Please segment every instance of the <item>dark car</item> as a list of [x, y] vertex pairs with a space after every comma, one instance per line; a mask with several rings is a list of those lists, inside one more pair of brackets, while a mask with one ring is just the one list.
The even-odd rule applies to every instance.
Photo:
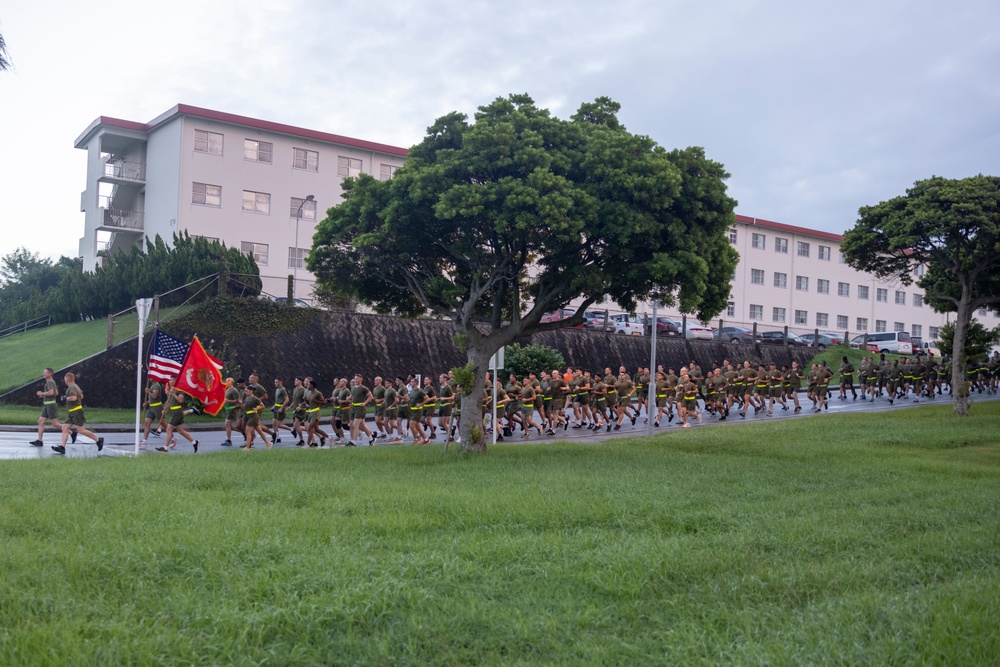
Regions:
[[814, 342], [817, 349], [824, 350], [828, 347], [844, 344], [843, 337], [835, 337], [829, 334], [820, 333], [818, 336], [811, 333], [800, 336], [800, 338], [807, 342], [808, 345], [813, 346]]
[[923, 344], [922, 337], [918, 336], [911, 336], [911, 340], [912, 352], [915, 357], [925, 357], [927, 354], [926, 350]]
[[[606, 311], [586, 311], [585, 316], [584, 327], [589, 330], [598, 331], [614, 331], [614, 321], [609, 317], [606, 318]], [[607, 323], [604, 322], [607, 318]]]
[[[728, 343], [738, 344], [742, 343], [751, 344], [755, 342], [753, 330], [744, 327], [732, 326], [726, 326], [713, 332], [713, 338], [718, 341]], [[761, 334], [757, 334], [757, 341], [759, 342]]]
[[[657, 336], [680, 336], [681, 329], [681, 325], [667, 317], [656, 317], [656, 332]], [[646, 331], [647, 335], [651, 335], [651, 327], [647, 326]]]
[[[761, 344], [785, 345], [785, 334], [781, 331], [768, 331], [759, 333]], [[794, 333], [789, 333], [787, 338], [789, 346], [793, 346], [808, 347], [808, 343]]]

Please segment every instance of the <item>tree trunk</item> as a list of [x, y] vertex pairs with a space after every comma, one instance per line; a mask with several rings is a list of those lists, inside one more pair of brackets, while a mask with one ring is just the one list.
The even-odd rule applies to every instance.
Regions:
[[482, 423], [482, 409], [485, 392], [485, 375], [491, 358], [476, 350], [468, 349], [467, 357], [472, 366], [474, 380], [472, 386], [462, 388], [461, 403], [461, 443], [463, 450], [473, 452], [485, 452], [487, 447], [487, 439]]
[[952, 356], [952, 385], [953, 413], [962, 416], [968, 416], [969, 388], [966, 383], [965, 362], [965, 356], [964, 351], [968, 329], [971, 318], [971, 289], [963, 284], [962, 295], [958, 304], [955, 323]]

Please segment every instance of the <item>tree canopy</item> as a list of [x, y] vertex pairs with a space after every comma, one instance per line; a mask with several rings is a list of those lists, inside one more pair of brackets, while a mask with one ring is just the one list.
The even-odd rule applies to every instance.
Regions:
[[[927, 271], [916, 281], [926, 292], [926, 299], [936, 310], [956, 312], [952, 357], [953, 387], [964, 383], [964, 359], [965, 337], [975, 309], [1000, 304], [1000, 177], [978, 175], [963, 179], [931, 178], [916, 182], [905, 195], [859, 209], [859, 218], [854, 228], [847, 232], [841, 249], [849, 266], [883, 278], [894, 277], [906, 285], [914, 282], [916, 268], [923, 265]], [[967, 415], [967, 401], [961, 392], [955, 392], [955, 412]]]
[[[407, 164], [386, 182], [364, 175], [344, 181], [344, 202], [331, 210], [318, 227], [307, 265], [319, 281], [378, 310], [411, 316], [429, 313], [450, 319], [481, 385], [489, 355], [518, 336], [582, 322], [585, 309], [608, 296], [627, 311], [651, 297], [707, 320], [725, 308], [738, 256], [725, 238], [736, 202], [726, 194], [726, 170], [697, 147], [667, 151], [645, 136], [628, 133], [618, 120], [619, 104], [605, 97], [583, 105], [570, 120], [557, 119], [526, 95], [511, 95], [479, 108], [472, 121], [457, 111], [435, 120], [423, 141], [410, 150]], [[578, 302], [578, 312], [567, 321], [541, 324], [542, 314]]]
[[[174, 237], [171, 248], [159, 237], [147, 242], [144, 252], [137, 248], [113, 255], [105, 266], [92, 273], [83, 272], [81, 259], [64, 257], [55, 262], [22, 248], [0, 258], [0, 329], [37, 317], [49, 315], [54, 323], [69, 322], [102, 317], [133, 305], [137, 298], [160, 294], [194, 280], [222, 271], [250, 275], [227, 287], [226, 292], [235, 295], [257, 295], [260, 289], [259, 270], [253, 258], [233, 248], [200, 237], [192, 238], [185, 233]], [[188, 290], [181, 290], [164, 300], [164, 306], [182, 302], [203, 286], [198, 285]], [[218, 290], [204, 295], [214, 297]]]

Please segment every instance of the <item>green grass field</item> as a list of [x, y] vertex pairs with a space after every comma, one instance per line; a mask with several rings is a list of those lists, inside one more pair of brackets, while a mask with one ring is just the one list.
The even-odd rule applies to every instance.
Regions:
[[[85, 322], [58, 324], [10, 336], [0, 339], [0, 393], [40, 378], [44, 367], [51, 367], [57, 370], [106, 349], [108, 336], [108, 319]], [[133, 312], [116, 319], [114, 342], [119, 343], [138, 334], [138, 320]], [[191, 310], [191, 305], [161, 310], [161, 321], [167, 322]]]
[[[0, 404], [0, 425], [14, 425], [29, 426], [37, 424], [41, 405], [22, 405]], [[135, 409], [99, 408], [87, 406], [85, 410], [87, 422], [91, 424], [135, 424]], [[214, 417], [207, 415], [189, 415], [184, 418], [186, 423], [221, 423], [224, 419], [223, 412], [219, 416]], [[65, 405], [59, 405], [60, 420], [65, 421], [67, 417]], [[266, 416], [270, 417], [270, 412], [266, 412]]]
[[0, 664], [200, 664], [267, 665], [366, 664], [559, 664], [994, 665], [1000, 655], [1000, 403], [977, 404], [972, 418], [953, 418], [945, 406], [706, 429], [591, 445], [507, 445], [473, 457], [438, 447], [238, 452], [211, 455], [23, 461], [1, 463]]

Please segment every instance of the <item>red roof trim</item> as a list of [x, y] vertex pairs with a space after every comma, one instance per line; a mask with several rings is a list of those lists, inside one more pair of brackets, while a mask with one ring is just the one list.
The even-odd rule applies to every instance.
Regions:
[[786, 224], [763, 219], [750, 217], [737, 214], [736, 217], [737, 222], [757, 226], [768, 229], [796, 234], [805, 235], [837, 242], [843, 242], [844, 238], [843, 235]]
[[254, 128], [303, 138], [404, 157], [408, 156], [408, 149], [384, 144], [267, 121], [182, 104], [178, 105], [148, 123], [143, 123], [102, 116], [92, 123], [77, 140], [76, 146], [81, 148], [84, 141], [94, 130], [103, 125], [142, 132], [147, 132], [178, 115], [185, 115]]

